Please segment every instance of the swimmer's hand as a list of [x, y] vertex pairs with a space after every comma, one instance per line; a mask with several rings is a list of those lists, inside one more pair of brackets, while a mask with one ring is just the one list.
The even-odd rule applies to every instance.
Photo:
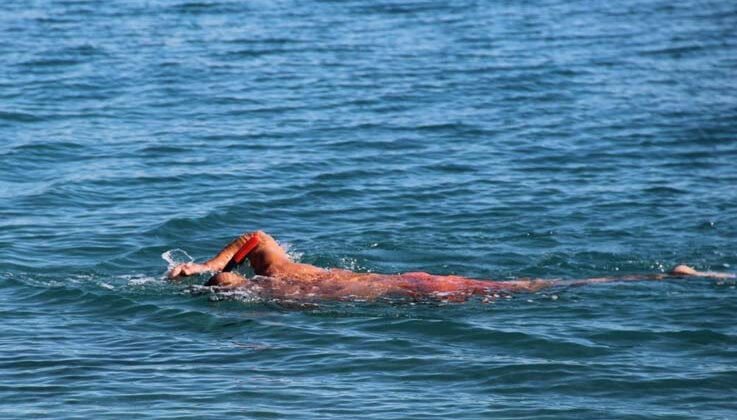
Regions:
[[187, 262], [189, 263], [180, 264], [176, 266], [167, 273], [169, 279], [174, 279], [181, 276], [190, 276], [206, 272], [215, 271], [212, 267], [207, 264], [200, 264], [191, 262]]

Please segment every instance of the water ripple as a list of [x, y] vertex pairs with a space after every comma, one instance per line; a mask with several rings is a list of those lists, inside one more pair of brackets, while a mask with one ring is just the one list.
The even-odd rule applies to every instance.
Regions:
[[547, 0], [528, 3], [323, 1], [308, 3], [161, 0], [110, 4], [67, 0], [0, 4], [1, 52], [5, 66], [0, 82], [0, 315], [3, 319], [0, 337], [1, 417], [171, 417], [410, 418], [733, 417], [730, 392], [735, 382], [735, 282], [698, 279], [643, 283], [618, 283], [503, 297], [487, 302], [271, 302], [250, 295], [216, 293], [200, 288], [206, 275], [167, 284], [161, 254], [177, 247], [202, 262], [239, 233], [260, 228], [276, 235], [300, 261], [361, 271], [396, 272], [421, 270], [503, 280], [524, 277], [578, 278], [664, 271], [686, 262], [705, 270], [734, 271], [737, 261], [735, 102], [735, 8], [726, 1], [575, 3]]

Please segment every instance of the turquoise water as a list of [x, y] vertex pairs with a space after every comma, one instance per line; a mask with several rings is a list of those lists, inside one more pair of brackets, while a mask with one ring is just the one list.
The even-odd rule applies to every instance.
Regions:
[[737, 291], [733, 282], [697, 278], [670, 282], [618, 283], [503, 297], [490, 304], [326, 303], [306, 306], [188, 291], [205, 277], [170, 285], [163, 278], [168, 258], [204, 260], [241, 232], [263, 228], [285, 244], [297, 260], [322, 266], [391, 273], [417, 270], [503, 280], [524, 277], [573, 278], [663, 271], [680, 262], [704, 270], [737, 271], [737, 84], [737, 7], [724, 1], [452, 1], [242, 2], [221, 0], [49, 1], [0, 3], [0, 382], [1, 418], [223, 418], [235, 416], [255, 418], [734, 418], [737, 414]]

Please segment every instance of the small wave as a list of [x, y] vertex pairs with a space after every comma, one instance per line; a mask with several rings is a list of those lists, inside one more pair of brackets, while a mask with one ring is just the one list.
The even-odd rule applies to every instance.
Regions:
[[19, 122], [36, 122], [43, 121], [43, 119], [33, 114], [21, 112], [0, 111], [0, 121]]
[[714, 48], [714, 46], [698, 45], [686, 45], [684, 46], [671, 47], [667, 47], [652, 49], [648, 49], [640, 52], [639, 54], [643, 56], [661, 56], [661, 55], [673, 57], [680, 57], [684, 55], [689, 54], [706, 50], [710, 48]]
[[28, 61], [20, 64], [29, 68], [44, 67], [61, 67], [77, 65], [83, 63], [83, 61], [77, 59], [59, 58], [45, 58], [41, 59], [37, 59]]
[[143, 274], [136, 274], [130, 275], [119, 276], [119, 278], [123, 279], [128, 285], [137, 286], [145, 285], [155, 283], [162, 283], [164, 280], [161, 278], [150, 276]]
[[191, 2], [186, 2], [176, 5], [172, 8], [174, 12], [179, 13], [198, 14], [205, 13], [216, 10], [219, 4], [215, 2], [200, 2], [195, 1]]
[[648, 187], [643, 189], [642, 192], [646, 194], [654, 194], [675, 195], [680, 195], [688, 193], [685, 190], [670, 186], [654, 186]]

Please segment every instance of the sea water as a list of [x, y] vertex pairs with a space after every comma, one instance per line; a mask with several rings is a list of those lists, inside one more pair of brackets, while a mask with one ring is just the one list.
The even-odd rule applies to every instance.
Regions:
[[662, 272], [681, 262], [703, 270], [737, 271], [737, 7], [729, 1], [308, 1], [154, 0], [84, 1], [2, 1], [0, 16], [0, 418], [404, 418], [734, 418], [737, 414], [737, 293], [734, 282], [703, 279], [597, 285], [458, 304], [438, 302], [273, 302], [242, 294], [220, 295], [200, 288], [206, 275], [171, 284], [163, 276], [170, 263], [207, 259], [240, 233], [261, 228], [286, 244], [300, 262], [365, 272], [424, 271], [500, 280], [530, 277], [571, 279]]

